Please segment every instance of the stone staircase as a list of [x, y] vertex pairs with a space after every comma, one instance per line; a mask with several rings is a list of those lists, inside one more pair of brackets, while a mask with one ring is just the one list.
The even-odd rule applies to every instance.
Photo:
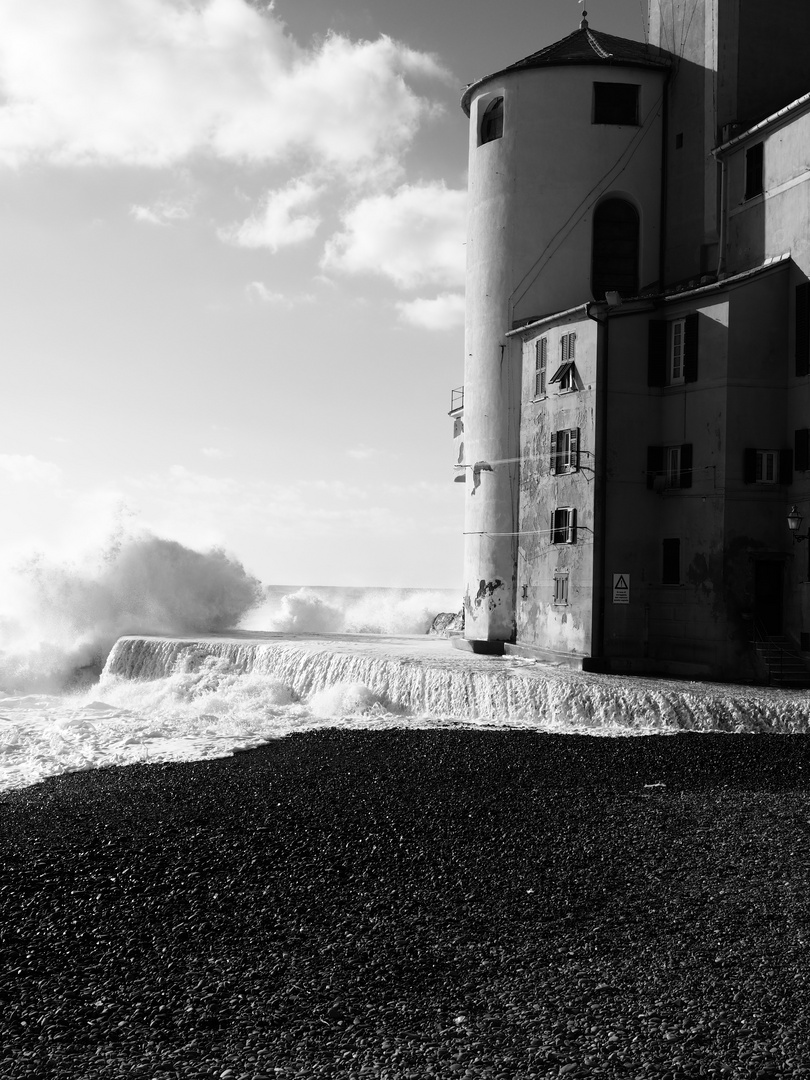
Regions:
[[768, 673], [768, 685], [789, 688], [810, 687], [810, 671], [802, 655], [791, 641], [783, 635], [761, 635], [752, 643]]

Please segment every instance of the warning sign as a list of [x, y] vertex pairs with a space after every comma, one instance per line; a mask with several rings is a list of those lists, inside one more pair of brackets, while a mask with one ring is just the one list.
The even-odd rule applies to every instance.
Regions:
[[623, 573], [613, 574], [613, 604], [629, 604], [630, 584], [630, 578], [629, 574]]

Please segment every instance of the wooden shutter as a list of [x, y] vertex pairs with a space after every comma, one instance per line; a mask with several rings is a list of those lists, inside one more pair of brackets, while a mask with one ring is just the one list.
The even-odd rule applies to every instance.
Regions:
[[795, 292], [795, 372], [796, 376], [803, 376], [810, 373], [810, 281], [797, 285]]
[[653, 320], [648, 323], [648, 385], [657, 387], [666, 385], [668, 326], [666, 322]]
[[795, 431], [794, 440], [794, 461], [795, 469], [799, 471], [805, 471], [810, 469], [810, 429], [799, 429]]
[[556, 533], [556, 510], [551, 510], [549, 535], [551, 544], [555, 544], [557, 542]]
[[779, 451], [779, 468], [778, 483], [790, 485], [793, 481], [793, 451], [790, 447]]
[[555, 431], [551, 433], [550, 458], [550, 470], [552, 474], [556, 474], [558, 470], [558, 451], [557, 447], [558, 441], [558, 433]]
[[743, 483], [756, 483], [756, 461], [757, 453], [756, 448], [744, 448], [743, 471]]
[[691, 488], [692, 484], [692, 444], [682, 444], [680, 447], [680, 465], [679, 488]]
[[696, 312], [686, 316], [684, 322], [684, 351], [683, 364], [684, 382], [696, 382], [698, 374], [698, 338], [699, 316]]
[[579, 471], [579, 434], [580, 428], [571, 429], [570, 436], [570, 471]]
[[647, 446], [647, 481], [646, 485], [648, 489], [653, 490], [655, 476], [663, 473], [664, 463], [664, 448], [661, 446]]
[[576, 508], [569, 508], [567, 512], [567, 533], [566, 542], [570, 544], [576, 543], [577, 517], [577, 513]]

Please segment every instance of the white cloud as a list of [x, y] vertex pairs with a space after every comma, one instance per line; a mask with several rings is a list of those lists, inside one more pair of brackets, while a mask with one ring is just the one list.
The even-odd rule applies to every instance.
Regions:
[[386, 37], [357, 42], [333, 33], [305, 48], [292, 39], [270, 6], [259, 7], [244, 0], [18, 0], [2, 0], [0, 18], [0, 162], [16, 166], [42, 160], [66, 164], [106, 163], [155, 167], [176, 164], [200, 152], [233, 162], [304, 162], [357, 184], [400, 174], [400, 159], [421, 124], [441, 109], [410, 84], [419, 79], [448, 81], [449, 75], [436, 59]]
[[130, 213], [137, 221], [160, 226], [170, 225], [177, 221], [187, 220], [191, 215], [191, 208], [189, 203], [183, 202], [175, 202], [168, 200], [160, 200], [151, 206], [133, 205], [130, 209]]
[[219, 231], [221, 238], [238, 246], [253, 248], [266, 247], [275, 252], [280, 247], [300, 243], [309, 239], [316, 233], [322, 218], [317, 214], [299, 212], [303, 208], [309, 206], [322, 193], [323, 188], [304, 178], [300, 178], [290, 182], [286, 187], [267, 193], [264, 205], [260, 212], [242, 223]]
[[343, 215], [343, 230], [327, 243], [321, 268], [341, 270], [350, 273], [379, 273], [391, 278], [401, 289], [430, 284], [456, 287], [464, 282], [465, 261], [466, 191], [447, 188], [441, 181], [401, 186], [391, 194], [378, 194], [363, 199]]
[[249, 298], [255, 302], [282, 307], [291, 308], [301, 305], [315, 302], [315, 296], [309, 293], [289, 294], [273, 291], [259, 281], [253, 281], [248, 284], [246, 291]]
[[19, 485], [42, 484], [55, 486], [61, 482], [62, 474], [61, 469], [53, 463], [40, 460], [32, 455], [0, 454], [0, 475]]
[[205, 457], [214, 460], [222, 459], [228, 456], [222, 449], [215, 447], [202, 447], [199, 452]]
[[401, 321], [428, 330], [444, 330], [453, 329], [464, 324], [465, 308], [465, 298], [463, 293], [444, 293], [432, 298], [417, 298], [412, 300], [396, 302], [396, 307], [399, 312]]

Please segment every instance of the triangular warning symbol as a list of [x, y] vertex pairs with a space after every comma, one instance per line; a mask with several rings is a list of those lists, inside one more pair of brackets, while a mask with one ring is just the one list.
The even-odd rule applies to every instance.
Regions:
[[627, 589], [628, 586], [623, 575], [619, 575], [617, 579], [614, 584], [614, 589]]

